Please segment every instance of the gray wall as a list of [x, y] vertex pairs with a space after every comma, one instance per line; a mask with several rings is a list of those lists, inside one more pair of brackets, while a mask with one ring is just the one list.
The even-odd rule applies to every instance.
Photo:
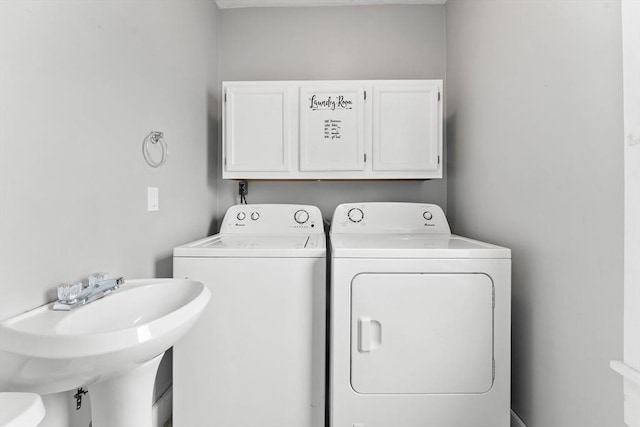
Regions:
[[[0, 319], [4, 319], [55, 299], [55, 288], [60, 282], [80, 279], [95, 271], [107, 271], [130, 278], [171, 276], [172, 247], [207, 235], [216, 210], [216, 151], [219, 117], [219, 88], [217, 76], [217, 8], [212, 0], [152, 1], [31, 1], [1, 0], [0, 9]], [[152, 130], [164, 131], [171, 151], [165, 166], [152, 170], [143, 160], [141, 148], [144, 137]], [[160, 211], [149, 214], [146, 210], [146, 186], [160, 187]], [[49, 406], [48, 425], [69, 425], [63, 410]], [[158, 386], [163, 390], [170, 381], [170, 370], [166, 366], [159, 371]]]
[[513, 407], [529, 427], [623, 427], [620, 378], [609, 369], [609, 360], [622, 358], [623, 188], [621, 54], [620, 4], [616, 1], [453, 1], [447, 2], [448, 186], [449, 215], [454, 231], [513, 248]]
[[[1, 27], [0, 87], [2, 93], [0, 139], [0, 234], [0, 315], [3, 319], [55, 299], [52, 293], [59, 282], [79, 279], [94, 271], [107, 271], [130, 278], [171, 276], [172, 247], [206, 234], [215, 209], [215, 150], [218, 107], [216, 7], [210, 0], [155, 2], [106, 1], [102, 2], [62, 1], [51, 2], [6, 0], [0, 1]], [[141, 149], [144, 137], [152, 130], [164, 130], [171, 152], [165, 166], [153, 170], [144, 162]], [[160, 212], [147, 213], [146, 186], [160, 187]]]
[[[443, 79], [445, 75], [445, 25], [444, 6], [369, 6], [365, 7], [279, 8], [227, 9], [221, 11], [219, 73], [220, 81], [237, 80], [409, 79]], [[304, 203], [318, 205], [328, 219], [338, 203], [358, 201], [420, 201], [446, 205], [446, 179], [429, 181], [309, 182], [250, 182], [248, 199], [249, 203]], [[230, 205], [237, 203], [237, 186], [234, 182], [219, 180], [218, 204], [221, 216]]]

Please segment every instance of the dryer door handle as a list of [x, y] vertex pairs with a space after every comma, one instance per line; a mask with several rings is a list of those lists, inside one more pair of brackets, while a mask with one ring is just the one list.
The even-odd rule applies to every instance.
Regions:
[[358, 351], [362, 353], [370, 352], [378, 348], [381, 344], [381, 324], [378, 320], [373, 320], [368, 316], [364, 316], [359, 318], [358, 319]]

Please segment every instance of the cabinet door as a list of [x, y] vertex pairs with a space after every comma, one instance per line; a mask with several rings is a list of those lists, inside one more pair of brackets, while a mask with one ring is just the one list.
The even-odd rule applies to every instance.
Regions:
[[373, 88], [373, 157], [372, 170], [377, 171], [441, 171], [439, 156], [442, 148], [442, 120], [440, 95], [441, 89], [441, 81], [427, 81], [407, 84], [395, 83], [375, 84]]
[[360, 85], [334, 85], [328, 86], [312, 86], [302, 85], [300, 91], [300, 171], [360, 171], [364, 169], [364, 88]]
[[292, 88], [281, 85], [227, 87], [225, 93], [225, 118], [224, 123], [225, 171], [260, 172], [267, 171], [289, 171], [289, 149], [292, 142], [292, 106], [294, 98]]

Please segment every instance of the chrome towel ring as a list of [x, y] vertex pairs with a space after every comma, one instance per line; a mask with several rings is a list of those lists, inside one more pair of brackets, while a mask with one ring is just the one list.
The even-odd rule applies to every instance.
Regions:
[[[149, 166], [156, 168], [161, 166], [167, 161], [168, 155], [168, 146], [164, 138], [163, 132], [157, 131], [152, 131], [145, 137], [142, 148], [144, 159]], [[152, 147], [160, 147], [160, 160], [155, 160], [151, 154]]]

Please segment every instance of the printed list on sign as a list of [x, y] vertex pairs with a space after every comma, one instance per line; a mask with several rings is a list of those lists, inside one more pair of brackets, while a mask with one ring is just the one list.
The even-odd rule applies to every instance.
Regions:
[[342, 120], [324, 119], [324, 139], [336, 140], [341, 138], [341, 126]]

